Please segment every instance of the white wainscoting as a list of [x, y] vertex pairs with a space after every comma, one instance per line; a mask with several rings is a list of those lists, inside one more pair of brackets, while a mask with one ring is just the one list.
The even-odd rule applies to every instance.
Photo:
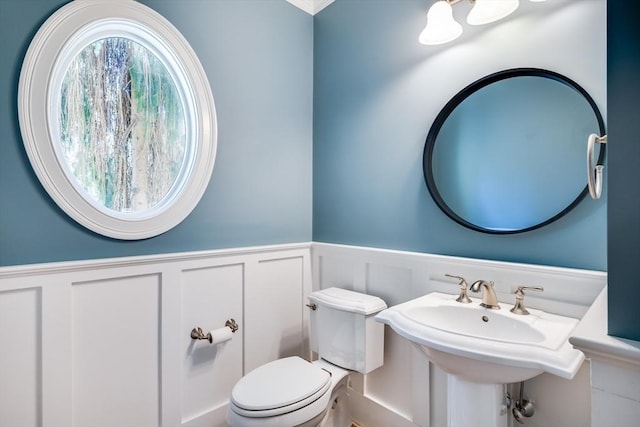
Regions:
[[[0, 268], [0, 426], [41, 427], [76, 427], [225, 426], [226, 407], [232, 387], [245, 372], [267, 361], [294, 354], [308, 355], [306, 296], [311, 290], [310, 243], [231, 250], [20, 266]], [[241, 326], [231, 341], [218, 345], [193, 341], [189, 335], [192, 327], [199, 326], [206, 331], [222, 327], [232, 317]]]
[[[309, 355], [306, 295], [313, 290], [334, 286], [371, 293], [394, 305], [433, 291], [457, 293], [456, 281], [444, 277], [445, 272], [465, 276], [469, 282], [478, 279], [493, 280], [500, 301], [509, 306], [517, 285], [541, 285], [545, 292], [527, 296], [527, 306], [581, 318], [605, 285], [606, 273], [317, 243], [239, 249], [0, 268], [0, 426], [76, 427], [225, 426], [225, 415], [231, 387], [243, 374], [264, 363], [286, 355]], [[431, 365], [404, 340], [387, 328], [385, 335], [385, 365], [367, 376], [352, 374], [349, 395], [355, 420], [367, 427], [446, 426], [446, 378], [443, 372]], [[530, 426], [590, 426], [589, 368], [586, 363], [572, 382], [545, 374], [527, 382], [527, 397], [536, 401], [537, 414], [526, 423]], [[206, 331], [222, 327], [228, 318], [234, 318], [241, 327], [232, 340], [217, 346], [189, 338], [190, 329], [199, 325]]]
[[609, 308], [607, 292], [603, 291], [583, 318], [574, 335], [570, 340], [573, 345], [582, 350], [591, 361], [591, 427], [626, 426], [637, 425], [640, 418], [640, 342], [609, 336], [607, 332], [607, 321]]
[[[447, 273], [464, 276], [469, 283], [478, 279], [493, 280], [499, 300], [506, 309], [513, 304], [515, 287], [523, 285], [544, 286], [544, 293], [527, 294], [527, 306], [581, 319], [606, 284], [606, 273], [591, 271], [500, 262], [329, 244], [314, 243], [312, 249], [313, 282], [314, 290], [334, 286], [365, 292], [381, 297], [391, 306], [434, 291], [456, 294], [458, 290], [457, 281], [443, 276]], [[350, 397], [355, 420], [367, 427], [404, 426], [442, 427], [447, 425], [447, 387], [446, 375], [432, 365], [405, 340], [386, 327], [385, 334], [385, 361], [382, 367], [365, 376], [352, 374]], [[570, 381], [546, 373], [526, 382], [525, 397], [536, 401], [536, 415], [526, 421], [529, 427], [570, 426], [588, 427], [590, 423], [589, 363], [585, 363], [574, 379]]]
[[21, 420], [20, 425], [29, 426], [38, 426], [42, 424], [41, 398], [42, 380], [42, 312], [41, 308], [42, 292], [37, 288], [0, 291], [0, 425], [12, 425], [17, 423], [8, 423], [3, 420]]

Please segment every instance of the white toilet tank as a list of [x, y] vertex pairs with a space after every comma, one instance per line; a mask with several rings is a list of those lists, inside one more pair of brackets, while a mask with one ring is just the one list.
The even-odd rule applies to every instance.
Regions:
[[363, 373], [367, 373], [383, 365], [384, 339], [384, 324], [374, 321], [375, 315], [380, 311], [387, 308], [386, 303], [378, 297], [338, 288], [328, 288], [309, 294], [309, 301], [315, 305], [315, 310], [311, 311], [310, 322], [311, 349], [317, 353], [319, 357], [338, 366]]

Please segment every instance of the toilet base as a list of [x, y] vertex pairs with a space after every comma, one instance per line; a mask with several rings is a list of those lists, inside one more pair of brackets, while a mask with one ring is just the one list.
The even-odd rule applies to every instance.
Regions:
[[346, 384], [338, 387], [334, 392], [330, 406], [325, 413], [323, 418], [318, 427], [349, 427], [352, 425], [351, 412], [348, 403], [348, 396]]

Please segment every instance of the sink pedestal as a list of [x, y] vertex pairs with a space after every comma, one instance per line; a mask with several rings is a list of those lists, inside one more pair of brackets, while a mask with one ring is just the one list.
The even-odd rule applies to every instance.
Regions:
[[447, 374], [448, 427], [507, 427], [509, 413], [504, 401], [504, 386], [500, 384], [482, 384], [465, 381], [454, 375]]

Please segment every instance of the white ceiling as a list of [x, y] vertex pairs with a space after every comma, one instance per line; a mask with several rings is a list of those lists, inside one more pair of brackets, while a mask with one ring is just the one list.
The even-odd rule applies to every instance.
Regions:
[[336, 0], [287, 0], [288, 2], [310, 14], [314, 15]]

